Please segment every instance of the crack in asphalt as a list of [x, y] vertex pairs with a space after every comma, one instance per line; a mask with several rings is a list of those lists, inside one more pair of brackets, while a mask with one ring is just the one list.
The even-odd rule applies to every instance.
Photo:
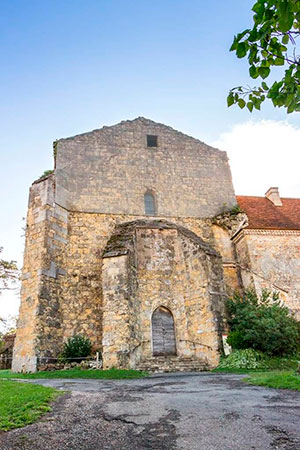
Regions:
[[[114, 421], [118, 421], [127, 424], [131, 424], [139, 427], [143, 427], [145, 425], [141, 424], [137, 424], [136, 422], [125, 419], [130, 416], [131, 417], [135, 415], [126, 415], [114, 416], [106, 414], [102, 414], [101, 417], [104, 420], [110, 422]], [[137, 415], [135, 416], [140, 417], [141, 415]], [[141, 416], [145, 416], [145, 414], [141, 414], [143, 415]]]

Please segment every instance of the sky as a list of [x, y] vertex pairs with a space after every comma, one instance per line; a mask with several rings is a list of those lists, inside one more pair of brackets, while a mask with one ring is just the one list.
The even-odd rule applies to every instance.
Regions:
[[[229, 50], [234, 34], [252, 25], [251, 0], [233, 0], [210, 2], [194, 0], [8, 0], [0, 3], [0, 56], [1, 60], [0, 81], [0, 184], [1, 194], [0, 246], [4, 246], [3, 257], [16, 260], [21, 268], [24, 241], [22, 228], [26, 214], [29, 187], [45, 170], [53, 168], [52, 143], [55, 139], [66, 137], [141, 116], [163, 123], [228, 152], [236, 193], [246, 195], [263, 195], [270, 186], [278, 186], [282, 197], [300, 197], [300, 148], [300, 113], [289, 114], [266, 103], [260, 112], [249, 113], [236, 107], [227, 108], [226, 99], [229, 89], [238, 85], [253, 84], [248, 75], [247, 62], [236, 58]], [[19, 301], [17, 291], [9, 291], [0, 296], [0, 317], [16, 314]]]

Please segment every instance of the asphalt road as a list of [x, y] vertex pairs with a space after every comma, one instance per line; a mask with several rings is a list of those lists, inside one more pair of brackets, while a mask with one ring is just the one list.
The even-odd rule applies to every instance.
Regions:
[[113, 381], [95, 380], [33, 380], [40, 384], [70, 391], [56, 402], [52, 412], [48, 414], [40, 421], [32, 425], [0, 435], [0, 450], [7, 450], [76, 450], [124, 450], [156, 449], [205, 450], [266, 450], [270, 449], [300, 450], [300, 392], [269, 389], [250, 386], [241, 381], [242, 376], [204, 373], [200, 374], [171, 375], [135, 380], [117, 380]]

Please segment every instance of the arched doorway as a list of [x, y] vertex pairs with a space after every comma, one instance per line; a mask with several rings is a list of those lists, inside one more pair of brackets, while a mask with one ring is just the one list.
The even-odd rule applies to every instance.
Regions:
[[161, 356], [176, 355], [176, 344], [174, 322], [173, 317], [170, 311], [166, 308], [161, 306], [156, 309], [153, 313], [152, 318], [152, 336], [153, 352], [153, 356]]

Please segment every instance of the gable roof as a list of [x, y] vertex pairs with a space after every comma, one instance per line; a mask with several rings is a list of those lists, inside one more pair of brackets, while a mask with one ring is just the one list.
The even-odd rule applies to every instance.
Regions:
[[275, 206], [271, 201], [264, 197], [246, 196], [237, 196], [237, 201], [242, 210], [247, 214], [249, 220], [249, 224], [247, 228], [254, 229], [292, 230], [300, 230], [300, 199], [296, 198], [281, 198], [282, 206]]
[[129, 120], [124, 120], [116, 124], [108, 126], [105, 125], [100, 128], [89, 131], [72, 136], [58, 139], [54, 142], [72, 140], [82, 136], [93, 135], [108, 131], [109, 130], [119, 129], [121, 130], [128, 125], [143, 125], [150, 128], [152, 127], [157, 128], [158, 126], [161, 130], [165, 130], [171, 132], [184, 139], [200, 144], [205, 148], [221, 153], [227, 153], [223, 151], [211, 146], [196, 138], [187, 134], [177, 130], [169, 126], [162, 123], [156, 122], [150, 119], [144, 117], [140, 116], [136, 118]]

